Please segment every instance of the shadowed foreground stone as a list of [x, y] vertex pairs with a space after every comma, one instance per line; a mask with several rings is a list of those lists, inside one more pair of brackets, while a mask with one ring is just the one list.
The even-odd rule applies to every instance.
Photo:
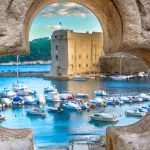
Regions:
[[0, 128], [0, 150], [32, 150], [34, 149], [33, 144], [33, 133], [31, 129], [9, 129], [1, 127]]
[[106, 133], [106, 142], [107, 140], [106, 150], [150, 150], [150, 113], [149, 113], [139, 121], [136, 123], [131, 125], [119, 127], [111, 127], [107, 128]]

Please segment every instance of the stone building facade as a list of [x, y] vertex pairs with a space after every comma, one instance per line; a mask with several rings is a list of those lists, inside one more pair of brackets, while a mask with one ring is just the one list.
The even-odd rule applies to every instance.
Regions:
[[118, 54], [115, 54], [103, 56], [100, 60], [100, 72], [103, 74], [119, 74], [119, 73], [127, 75], [134, 74], [138, 74], [136, 73], [143, 72], [150, 73], [150, 71], [147, 65], [142, 61], [135, 56], [130, 55], [126, 53], [122, 53]]
[[75, 75], [80, 74], [80, 75], [84, 74], [95, 73], [99, 73], [99, 59], [102, 54], [103, 42], [103, 33], [96, 32], [90, 33], [76, 33], [71, 30], [58, 30], [53, 32], [51, 39], [51, 45], [52, 67], [50, 72], [50, 76], [57, 77], [57, 76], [62, 77], [72, 76]]

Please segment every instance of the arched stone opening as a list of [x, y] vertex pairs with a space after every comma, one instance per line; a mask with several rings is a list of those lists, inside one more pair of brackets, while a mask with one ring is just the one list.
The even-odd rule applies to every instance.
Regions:
[[[93, 12], [98, 19], [101, 24], [103, 28], [104, 34], [104, 49], [105, 53], [109, 53], [116, 52], [119, 48], [121, 44], [122, 36], [122, 24], [121, 20], [120, 15], [115, 5], [115, 3], [110, 0], [100, 1], [96, 0], [92, 1], [82, 0], [70, 0], [66, 2], [73, 2], [81, 5], [87, 8]], [[24, 21], [24, 45], [27, 49], [26, 48], [26, 52], [29, 52], [29, 32], [32, 22], [33, 21], [35, 16], [46, 6], [53, 3], [57, 2], [61, 2], [57, 0], [45, 0], [41, 2], [42, 1], [38, 0], [34, 2], [28, 11]]]

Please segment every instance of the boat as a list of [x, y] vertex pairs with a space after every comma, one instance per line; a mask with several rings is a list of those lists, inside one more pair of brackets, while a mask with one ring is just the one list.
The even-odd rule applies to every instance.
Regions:
[[11, 107], [12, 106], [12, 102], [10, 98], [2, 98], [1, 100], [3, 104], [5, 104], [6, 107]]
[[149, 75], [147, 73], [143, 72], [139, 72], [138, 75], [139, 78], [145, 78], [146, 76], [146, 79]]
[[29, 91], [30, 93], [28, 86], [23, 84], [24, 83], [18, 82], [17, 84], [13, 84], [13, 91], [19, 96], [25, 96], [29, 95]]
[[117, 117], [114, 116], [110, 114], [106, 113], [95, 113], [91, 115], [89, 115], [89, 116], [91, 120], [99, 121], [106, 122], [117, 122], [118, 121]]
[[12, 104], [15, 105], [23, 105], [24, 103], [24, 99], [22, 97], [18, 96], [14, 97], [12, 100]]
[[105, 101], [105, 100], [100, 97], [95, 97], [95, 98], [90, 100], [90, 102], [97, 105], [102, 105], [100, 106], [104, 105]]
[[142, 101], [150, 101], [150, 95], [143, 93], [142, 92], [139, 96], [144, 100]]
[[90, 108], [90, 107], [89, 103], [83, 101], [83, 99], [76, 99], [77, 102], [82, 109], [86, 109], [89, 110]]
[[108, 94], [109, 93], [104, 90], [96, 90], [95, 92], [94, 90], [94, 95], [95, 97], [102, 96], [107, 96]]
[[139, 108], [132, 108], [134, 109], [129, 109], [125, 111], [125, 115], [128, 116], [133, 116], [142, 117], [146, 115], [146, 113], [144, 112], [139, 111]]
[[62, 108], [64, 109], [73, 110], [82, 110], [78, 103], [73, 101], [68, 101], [70, 102], [66, 102], [62, 104]]
[[71, 93], [62, 93], [60, 94], [59, 95], [61, 100], [75, 100], [74, 94], [73, 96]]
[[113, 76], [109, 76], [110, 79], [115, 80], [121, 81], [122, 80], [126, 80], [128, 77], [124, 75], [115, 75]]
[[41, 94], [38, 94], [34, 95], [34, 98], [37, 103], [37, 104], [41, 104], [44, 105], [46, 103], [45, 96]]
[[86, 81], [88, 79], [79, 75], [77, 75], [73, 77], [73, 80], [76, 81]]
[[88, 98], [88, 94], [82, 93], [76, 93], [76, 96], [74, 97], [81, 99], [79, 98], [83, 99], [87, 99]]
[[16, 96], [16, 93], [13, 91], [7, 88], [4, 88], [1, 93], [2, 95], [2, 97], [7, 98], [11, 98]]
[[45, 100], [48, 102], [61, 102], [61, 100], [58, 92], [50, 92], [45, 95]]
[[25, 96], [23, 97], [24, 99], [24, 104], [27, 105], [32, 105], [36, 104], [36, 101], [34, 97], [32, 96]]
[[59, 113], [64, 111], [62, 108], [58, 107], [47, 107], [47, 111], [50, 112], [54, 112]]
[[1, 115], [0, 116], [0, 122], [4, 121], [5, 120], [5, 116]]
[[38, 108], [30, 108], [26, 110], [27, 114], [34, 115], [41, 116], [45, 117], [46, 115], [46, 113], [44, 109]]
[[56, 86], [55, 85], [53, 86], [51, 85], [45, 88], [44, 89], [44, 94], [51, 92], [57, 92]]
[[131, 97], [127, 96], [129, 97], [125, 96], [121, 96], [120, 98], [119, 96], [119, 100], [124, 102], [125, 103], [131, 103], [132, 101], [132, 95]]

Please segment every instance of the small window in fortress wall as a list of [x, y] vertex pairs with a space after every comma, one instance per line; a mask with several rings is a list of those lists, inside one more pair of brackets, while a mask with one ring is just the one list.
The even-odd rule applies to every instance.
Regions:
[[79, 68], [81, 68], [81, 64], [79, 64]]
[[79, 55], [79, 59], [81, 59], [81, 55]]
[[58, 50], [58, 45], [56, 45], [56, 50]]
[[56, 59], [58, 62], [58, 55], [56, 55]]
[[87, 54], [86, 59], [88, 59], [88, 55]]
[[88, 67], [88, 64], [86, 64], [86, 67]]

